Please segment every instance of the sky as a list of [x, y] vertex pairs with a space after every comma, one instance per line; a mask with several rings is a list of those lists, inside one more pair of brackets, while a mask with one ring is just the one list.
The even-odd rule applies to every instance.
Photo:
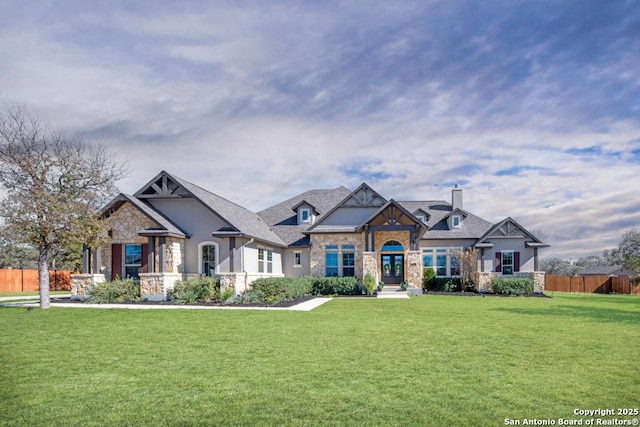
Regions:
[[255, 211], [260, 210], [309, 189], [344, 187], [354, 189], [364, 181], [389, 200], [450, 200], [454, 184], [463, 187], [465, 209], [494, 223], [509, 216], [553, 245], [540, 254], [573, 260], [617, 246], [624, 232], [640, 226], [640, 1], [597, 0], [541, 1], [439, 1], [347, 2], [325, 1], [51, 1], [5, 0], [0, 3], [0, 99], [4, 105], [25, 105], [40, 121], [96, 144], [103, 144], [128, 165], [129, 175], [118, 184], [122, 192], [133, 193], [163, 169]]

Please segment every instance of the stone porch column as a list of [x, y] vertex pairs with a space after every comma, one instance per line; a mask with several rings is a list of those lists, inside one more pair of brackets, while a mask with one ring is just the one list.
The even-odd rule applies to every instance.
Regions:
[[378, 271], [377, 252], [373, 251], [366, 251], [362, 253], [362, 275], [363, 280], [367, 273], [371, 274], [374, 277], [376, 284], [380, 281], [380, 276]]
[[421, 260], [421, 251], [407, 251], [406, 254], [407, 261], [406, 262], [406, 280], [408, 287], [413, 288], [422, 288], [423, 270]]

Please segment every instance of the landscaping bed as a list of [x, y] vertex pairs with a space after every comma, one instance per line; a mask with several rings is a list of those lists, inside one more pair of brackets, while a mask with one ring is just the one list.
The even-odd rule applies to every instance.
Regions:
[[[185, 303], [181, 303], [175, 300], [161, 301], [150, 301], [146, 300], [136, 301], [131, 301], [111, 303], [111, 304], [134, 305], [163, 305], [186, 306], [195, 306], [224, 307], [222, 306], [231, 307], [291, 307], [296, 305], [316, 298], [316, 296], [304, 296], [295, 299], [275, 302], [273, 303], [262, 303], [258, 302], [252, 303], [226, 302], [218, 300], [200, 301]], [[69, 297], [64, 297], [60, 298], [52, 298], [51, 303], [68, 303], [87, 304], [88, 301], [74, 300]]]
[[[454, 291], [432, 291], [424, 290], [422, 295], [445, 295], [456, 296], [479, 297], [517, 297], [516, 295], [500, 294], [495, 293], [491, 292], [484, 293], [478, 292], [474, 292], [466, 291], [468, 292]], [[550, 298], [552, 297], [543, 293], [532, 293], [530, 294], [520, 295], [518, 296], [529, 298]]]

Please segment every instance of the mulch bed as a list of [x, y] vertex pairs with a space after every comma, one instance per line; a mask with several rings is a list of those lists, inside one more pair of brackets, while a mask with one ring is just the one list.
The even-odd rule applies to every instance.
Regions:
[[[455, 296], [478, 297], [517, 297], [513, 295], [508, 295], [491, 293], [469, 292], [455, 292], [433, 291], [423, 291], [423, 295], [444, 295]], [[522, 297], [531, 298], [550, 298], [552, 297], [543, 293], [533, 293], [535, 294], [522, 295]]]
[[[301, 297], [294, 300], [283, 301], [272, 304], [260, 303], [243, 304], [214, 301], [199, 302], [188, 304], [180, 304], [174, 301], [144, 301], [120, 303], [116, 303], [114, 304], [133, 305], [155, 305], [200, 306], [206, 306], [213, 307], [211, 306], [246, 307], [291, 307], [309, 300], [316, 298], [316, 296], [307, 296], [305, 297]], [[78, 300], [74, 300], [69, 297], [59, 298], [52, 297], [50, 302], [86, 304], [86, 302]]]

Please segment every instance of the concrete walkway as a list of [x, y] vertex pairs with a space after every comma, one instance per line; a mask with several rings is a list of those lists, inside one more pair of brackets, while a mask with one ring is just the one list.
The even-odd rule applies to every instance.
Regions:
[[[51, 302], [51, 307], [80, 308], [126, 309], [150, 310], [159, 309], [177, 309], [206, 310], [241, 310], [294, 311], [310, 311], [318, 307], [331, 300], [333, 298], [315, 298], [290, 307], [258, 307], [236, 306], [232, 305], [226, 306], [207, 306], [185, 305], [137, 304], [95, 304], [73, 303], [65, 303]], [[0, 306], [9, 306], [38, 307], [38, 302], [16, 302], [12, 303], [0, 304]]]
[[409, 297], [406, 290], [402, 290], [399, 286], [385, 286], [382, 290], [377, 292], [377, 298], [386, 298], [405, 299], [409, 299]]

